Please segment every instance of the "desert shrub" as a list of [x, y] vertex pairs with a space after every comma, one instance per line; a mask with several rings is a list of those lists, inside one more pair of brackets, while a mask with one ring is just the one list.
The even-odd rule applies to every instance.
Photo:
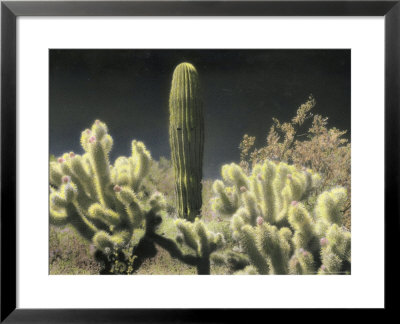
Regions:
[[270, 160], [286, 162], [293, 164], [299, 167], [307, 167], [319, 173], [322, 177], [322, 183], [319, 190], [321, 192], [334, 186], [342, 186], [346, 188], [348, 193], [348, 197], [343, 207], [344, 214], [343, 223], [350, 231], [351, 226], [351, 145], [345, 137], [347, 131], [334, 128], [328, 128], [328, 118], [317, 115], [313, 116], [311, 110], [316, 106], [316, 101], [311, 95], [308, 100], [298, 108], [296, 115], [288, 122], [283, 123], [275, 118], [267, 136], [266, 145], [260, 148], [254, 148], [256, 138], [245, 134], [239, 147], [240, 151], [241, 165], [246, 172], [257, 163], [261, 163], [266, 160]]

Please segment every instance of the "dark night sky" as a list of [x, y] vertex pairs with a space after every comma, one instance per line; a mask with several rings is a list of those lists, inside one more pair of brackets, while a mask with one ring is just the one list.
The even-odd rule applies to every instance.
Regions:
[[168, 102], [171, 78], [175, 66], [182, 62], [190, 62], [197, 68], [202, 86], [205, 118], [205, 139], [204, 178], [217, 177], [222, 164], [239, 160], [239, 143], [245, 133], [257, 137], [258, 145], [263, 145], [274, 116], [285, 122], [294, 115], [297, 108], [312, 93], [318, 102], [313, 112], [329, 117], [329, 125], [350, 131], [350, 50], [50, 50], [50, 152], [57, 156], [67, 151], [82, 152], [79, 142], [81, 131], [91, 126], [96, 118], [107, 123], [114, 145], [111, 155], [111, 163], [120, 155], [129, 155], [131, 139], [142, 140], [156, 160], [161, 156], [170, 157], [168, 130], [169, 117]]

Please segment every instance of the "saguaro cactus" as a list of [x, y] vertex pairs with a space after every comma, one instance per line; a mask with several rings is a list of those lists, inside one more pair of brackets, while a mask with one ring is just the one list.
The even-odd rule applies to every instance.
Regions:
[[188, 63], [181, 63], [176, 68], [173, 75], [169, 102], [170, 114], [170, 126], [169, 131], [171, 152], [171, 156], [174, 167], [175, 175], [175, 187], [177, 199], [176, 204], [179, 217], [182, 217], [192, 221], [199, 215], [202, 202], [201, 183], [202, 173], [204, 138], [204, 119], [199, 85], [198, 74], [194, 66]]

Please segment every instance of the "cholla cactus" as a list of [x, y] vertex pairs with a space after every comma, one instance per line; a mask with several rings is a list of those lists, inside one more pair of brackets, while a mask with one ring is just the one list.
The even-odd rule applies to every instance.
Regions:
[[55, 162], [50, 162], [50, 183], [52, 187], [50, 197], [50, 223], [57, 226], [70, 224], [86, 239], [93, 242], [97, 249], [105, 252], [125, 246], [131, 239], [133, 230], [142, 225], [146, 215], [150, 212], [158, 212], [163, 204], [160, 194], [156, 193], [147, 201], [139, 199], [141, 182], [148, 172], [151, 161], [150, 153], [146, 149], [142, 142], [132, 141], [132, 155], [128, 157], [121, 157], [117, 159], [114, 166], [110, 165], [108, 154], [112, 147], [113, 141], [105, 124], [97, 120], [90, 129], [83, 131], [81, 137], [81, 144], [85, 152], [82, 156], [74, 153], [66, 153]]
[[253, 169], [251, 175], [247, 176], [240, 166], [233, 163], [222, 167], [222, 175], [224, 182], [218, 180], [214, 182], [213, 187], [214, 192], [217, 196], [213, 204], [213, 209], [222, 215], [231, 217], [237, 215], [244, 219], [247, 224], [254, 226], [258, 216], [271, 224], [278, 225], [282, 223], [287, 223], [288, 212], [292, 201], [296, 201], [305, 198], [311, 190], [319, 185], [320, 180], [320, 176], [307, 169], [299, 171], [293, 166], [283, 163], [276, 164], [267, 160], [263, 165], [256, 164]]
[[225, 165], [222, 169], [222, 176], [224, 181], [217, 180], [212, 187], [216, 196], [213, 205], [214, 210], [222, 216], [231, 217], [231, 229], [235, 238], [252, 265], [251, 269], [261, 274], [284, 274], [341, 273], [350, 270], [350, 232], [338, 226], [341, 222], [343, 205], [346, 199], [346, 190], [342, 188], [335, 188], [319, 195], [313, 213], [308, 198], [320, 184], [320, 176], [305, 168], [298, 170], [295, 166], [267, 161], [263, 164], [256, 164], [249, 176], [236, 164]]
[[[191, 254], [185, 255], [179, 248], [176, 242], [157, 233], [157, 229], [162, 220], [161, 215], [165, 208], [164, 196], [156, 191], [147, 199], [143, 193], [141, 183], [150, 170], [151, 156], [143, 143], [133, 140], [132, 145], [132, 155], [128, 157], [118, 157], [113, 167], [109, 161], [108, 155], [112, 146], [112, 140], [104, 123], [96, 121], [91, 128], [82, 132], [81, 143], [85, 151], [82, 156], [74, 153], [66, 153], [56, 161], [50, 162], [50, 223], [57, 226], [71, 225], [85, 238], [96, 246], [95, 258], [103, 263], [102, 274], [121, 273], [131, 273], [137, 270], [145, 259], [153, 257], [157, 254], [156, 244], [168, 251], [171, 256], [189, 265], [196, 266], [199, 274], [210, 274], [210, 255], [224, 244], [223, 234], [215, 234], [207, 230], [203, 222], [197, 220], [193, 223], [182, 220], [176, 222], [183, 242], [195, 251], [195, 255]], [[130, 248], [130, 255], [126, 256], [122, 249], [130, 244], [133, 233], [136, 228], [143, 228], [145, 232], [136, 245]]]
[[176, 225], [179, 231], [177, 241], [185, 244], [192, 250], [194, 251], [197, 261], [196, 266], [199, 274], [210, 274], [210, 258], [211, 254], [224, 245], [224, 236], [220, 233], [216, 234], [208, 230], [203, 222], [196, 218], [194, 223], [185, 220], [179, 219], [176, 221]]

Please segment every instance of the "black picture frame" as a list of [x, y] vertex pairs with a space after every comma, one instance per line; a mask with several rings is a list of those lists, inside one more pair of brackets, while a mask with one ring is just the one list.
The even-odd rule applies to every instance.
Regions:
[[398, 242], [400, 222], [399, 215], [399, 167], [400, 144], [399, 140], [400, 112], [400, 1], [267, 1], [166, 1], [1, 1], [1, 261], [1, 323], [97, 323], [188, 322], [232, 322], [244, 315], [250, 320], [259, 316], [265, 316], [265, 310], [193, 309], [22, 309], [16, 308], [17, 293], [16, 288], [16, 203], [16, 162], [16, 42], [17, 38], [16, 19], [20, 16], [384, 16], [385, 22], [385, 310], [394, 310], [397, 305], [393, 296], [400, 279], [395, 265], [398, 254]]

